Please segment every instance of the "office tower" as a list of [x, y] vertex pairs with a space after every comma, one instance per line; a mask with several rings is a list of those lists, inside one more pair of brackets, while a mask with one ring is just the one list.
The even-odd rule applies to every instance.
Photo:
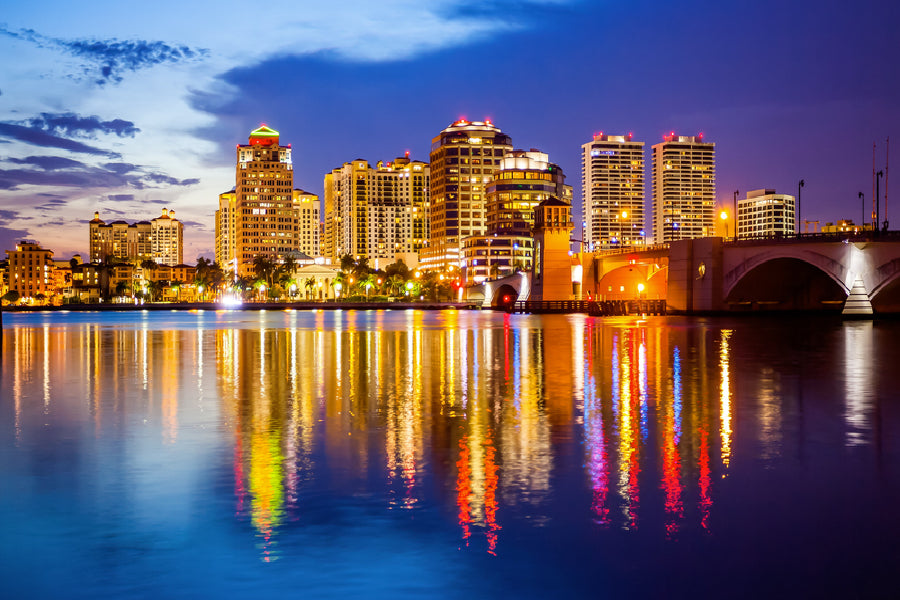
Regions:
[[293, 192], [293, 203], [297, 216], [298, 251], [312, 258], [320, 256], [320, 240], [319, 199], [317, 195], [295, 188]]
[[147, 259], [151, 259], [161, 264], [175, 265], [182, 263], [183, 243], [183, 224], [174, 217], [174, 212], [163, 208], [161, 216], [149, 221], [141, 221], [131, 224], [121, 220], [105, 223], [100, 217], [99, 212], [94, 212], [94, 218], [89, 223], [89, 249], [90, 263], [108, 262], [112, 259], [137, 263]]
[[372, 265], [392, 262], [402, 257], [408, 264], [419, 259], [412, 255], [419, 252], [427, 238], [428, 192], [430, 181], [429, 167], [427, 163], [409, 160], [408, 155], [387, 163], [379, 161], [374, 168], [365, 160], [357, 159], [333, 170], [325, 176], [325, 256], [336, 262], [343, 256], [366, 257]]
[[664, 137], [664, 142], [652, 146], [652, 200], [653, 238], [655, 243], [664, 243], [682, 239], [705, 237], [714, 235], [715, 215], [715, 144], [703, 141], [702, 134], [697, 136], [677, 136], [672, 133]]
[[176, 211], [163, 208], [161, 216], [151, 220], [151, 243], [152, 259], [158, 264], [172, 266], [183, 264], [183, 224], [174, 217]]
[[771, 237], [780, 235], [791, 236], [795, 233], [795, 197], [787, 194], [777, 194], [774, 189], [760, 189], [748, 192], [746, 198], [738, 201], [737, 212], [737, 238]]
[[[296, 231], [297, 220], [293, 205], [293, 176], [291, 146], [280, 146], [280, 133], [264, 125], [250, 133], [248, 144], [236, 146], [236, 169], [234, 211], [235, 267], [234, 272], [236, 276], [248, 276], [254, 273], [253, 262], [255, 258], [262, 257], [280, 264], [288, 254], [298, 251]], [[217, 214], [217, 220], [225, 217]]]
[[462, 238], [484, 234], [486, 230], [485, 186], [490, 181], [504, 154], [512, 149], [510, 138], [488, 120], [471, 122], [461, 119], [446, 128], [432, 140], [432, 148], [430, 156], [431, 172], [431, 229], [428, 247], [424, 250], [423, 262], [427, 268], [440, 269], [460, 266], [460, 247]]
[[237, 272], [236, 218], [236, 188], [219, 195], [219, 208], [215, 214], [215, 260], [223, 270], [233, 273]]
[[498, 161], [497, 168], [485, 189], [486, 205], [486, 232], [482, 235], [468, 236], [462, 240], [462, 257], [465, 281], [477, 283], [488, 279], [506, 275], [518, 269], [525, 271], [531, 270], [533, 251], [533, 231], [535, 206], [552, 197], [570, 206], [572, 195], [572, 187], [565, 184], [565, 177], [558, 165], [549, 162], [548, 155], [535, 149], [529, 151], [515, 150], [508, 152]]
[[8, 261], [8, 280], [9, 290], [18, 293], [20, 298], [34, 298], [39, 294], [46, 296], [53, 294], [53, 270], [52, 251], [41, 248], [38, 242], [31, 240], [22, 240], [16, 244], [15, 250], [6, 250]]
[[602, 133], [593, 136], [592, 141], [582, 145], [582, 181], [584, 216], [586, 226], [584, 242], [589, 250], [639, 245], [645, 243], [644, 180], [644, 142], [632, 141], [632, 135], [606, 135]]

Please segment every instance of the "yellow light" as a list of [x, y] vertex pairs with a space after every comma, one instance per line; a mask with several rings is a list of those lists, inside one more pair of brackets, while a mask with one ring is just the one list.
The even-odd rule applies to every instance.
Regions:
[[723, 211], [720, 214], [720, 218], [723, 220], [727, 220], [728, 216], [727, 212]]
[[646, 286], [642, 283], [639, 283], [637, 286], [638, 292], [640, 293], [644, 291], [645, 287]]
[[622, 218], [627, 218], [628, 216], [628, 212], [626, 211], [622, 211], [621, 216], [622, 214]]

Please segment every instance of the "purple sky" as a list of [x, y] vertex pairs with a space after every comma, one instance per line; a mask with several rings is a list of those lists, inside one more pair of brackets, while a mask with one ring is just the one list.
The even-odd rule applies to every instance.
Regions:
[[[730, 205], [732, 193], [766, 187], [793, 194], [803, 177], [802, 219], [861, 219], [860, 190], [871, 207], [873, 141], [879, 170], [885, 168], [885, 138], [894, 137], [894, 165], [900, 152], [900, 12], [897, 2], [792, 2], [508, 0], [415, 2], [411, 0], [349, 1], [335, 7], [312, 8], [274, 1], [265, 17], [248, 18], [237, 2], [199, 3], [188, 8], [166, 0], [151, 7], [124, 7], [114, 2], [61, 3], [45, 2], [13, 7], [0, 23], [0, 53], [17, 59], [0, 65], [0, 250], [10, 248], [16, 237], [36, 238], [62, 258], [87, 249], [87, 222], [96, 210], [109, 219], [153, 219], [165, 205], [186, 222], [186, 261], [213, 254], [213, 216], [219, 193], [233, 187], [234, 144], [245, 143], [250, 130], [265, 122], [282, 133], [282, 142], [294, 145], [295, 185], [321, 195], [324, 173], [352, 159], [389, 160], [409, 150], [413, 158], [427, 161], [431, 138], [457, 118], [491, 119], [521, 148], [540, 148], [565, 170], [581, 212], [580, 147], [595, 132], [632, 133], [650, 148], [666, 132], [703, 136], [717, 144], [717, 198]], [[900, 204], [888, 206], [895, 227], [900, 225]]]

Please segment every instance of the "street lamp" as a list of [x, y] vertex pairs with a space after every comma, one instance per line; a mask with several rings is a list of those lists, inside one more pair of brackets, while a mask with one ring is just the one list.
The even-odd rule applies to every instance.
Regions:
[[797, 228], [798, 236], [801, 232], [800, 230], [801, 218], [801, 191], [805, 184], [805, 180], [801, 179], [798, 184], [797, 207]]
[[728, 215], [726, 211], [722, 211], [720, 214], [720, 218], [724, 223], [725, 227], [726, 239], [728, 238]]

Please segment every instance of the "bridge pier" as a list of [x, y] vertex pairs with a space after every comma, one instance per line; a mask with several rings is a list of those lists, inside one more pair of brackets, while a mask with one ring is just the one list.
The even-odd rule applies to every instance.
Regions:
[[862, 277], [856, 276], [848, 297], [844, 305], [842, 316], [846, 318], [873, 318], [873, 308], [863, 281]]

